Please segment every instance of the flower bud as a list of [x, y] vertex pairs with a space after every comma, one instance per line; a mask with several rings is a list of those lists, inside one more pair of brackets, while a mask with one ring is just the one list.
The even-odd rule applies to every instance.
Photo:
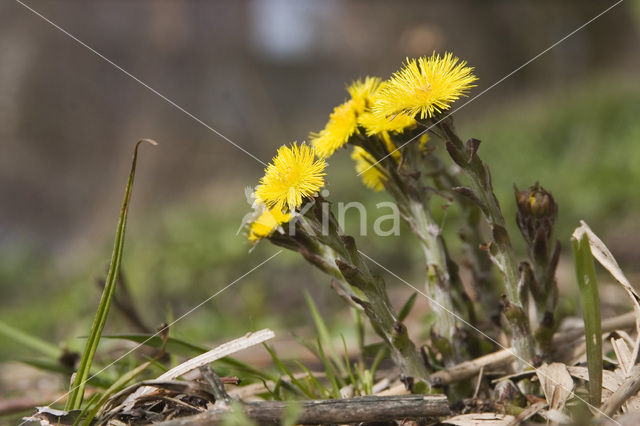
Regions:
[[537, 256], [542, 255], [547, 256], [550, 245], [551, 236], [558, 211], [558, 207], [552, 195], [537, 183], [524, 191], [520, 191], [515, 187], [515, 195], [517, 206], [516, 222], [520, 230], [528, 245]]

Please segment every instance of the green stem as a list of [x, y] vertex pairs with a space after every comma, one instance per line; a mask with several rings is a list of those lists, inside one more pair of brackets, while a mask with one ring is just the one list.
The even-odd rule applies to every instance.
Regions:
[[394, 361], [404, 374], [428, 381], [428, 373], [415, 345], [409, 337], [405, 326], [399, 321], [388, 297], [384, 280], [372, 274], [358, 250], [352, 237], [343, 235], [334, 216], [329, 211], [328, 226], [323, 226], [323, 219], [319, 204], [322, 200], [319, 196], [316, 200], [317, 208], [310, 209], [303, 218], [298, 218], [300, 225], [296, 227], [295, 235], [274, 234], [269, 238], [272, 242], [284, 247], [291, 248], [297, 245], [297, 250], [312, 264], [335, 278], [344, 294], [357, 304], [362, 307], [374, 330], [388, 346]]
[[[493, 277], [493, 264], [486, 252], [481, 247], [485, 242], [481, 227], [481, 211], [472, 201], [458, 193], [452, 192], [460, 209], [463, 223], [459, 233], [460, 238], [463, 244], [463, 249], [466, 260], [466, 267], [472, 271], [472, 281], [476, 295], [481, 304], [475, 308], [487, 318], [499, 313], [499, 295]], [[457, 176], [442, 161], [434, 152], [425, 157], [434, 170], [430, 173], [436, 188], [442, 191], [450, 191], [454, 188], [462, 186]]]
[[451, 126], [450, 120], [443, 120], [438, 123], [438, 128], [442, 133], [441, 137], [446, 141], [447, 150], [454, 161], [465, 173], [469, 178], [470, 188], [463, 188], [459, 189], [463, 194], [473, 198], [483, 213], [491, 228], [493, 240], [490, 246], [491, 259], [501, 272], [505, 282], [505, 289], [509, 305], [505, 305], [505, 313], [513, 333], [513, 345], [520, 363], [520, 367], [534, 358], [533, 338], [525, 308], [526, 287], [520, 285], [520, 274], [506, 226], [498, 201], [494, 193], [488, 168], [478, 156], [477, 151], [479, 141], [471, 140], [466, 146], [453, 130]]
[[422, 203], [410, 199], [408, 209], [410, 216], [408, 221], [422, 248], [426, 262], [427, 275], [426, 290], [435, 303], [431, 303], [437, 319], [435, 326], [436, 332], [448, 341], [452, 343], [459, 324], [458, 314], [452, 298], [451, 277], [448, 270], [445, 250], [439, 227], [428, 209], [424, 207]]
[[383, 142], [375, 138], [358, 140], [359, 144], [376, 159], [382, 161], [375, 167], [382, 167], [387, 178], [384, 182], [385, 188], [394, 199], [403, 218], [417, 238], [425, 256], [427, 277], [425, 287], [426, 293], [429, 297], [431, 308], [436, 315], [437, 320], [434, 325], [434, 329], [439, 339], [443, 339], [448, 349], [442, 354], [447, 365], [453, 364], [461, 359], [456, 354], [461, 351], [453, 351], [455, 336], [460, 327], [459, 318], [470, 317], [472, 313], [462, 314], [455, 302], [456, 295], [459, 300], [467, 298], [457, 273], [451, 274], [451, 264], [440, 229], [430, 210], [430, 196], [419, 180], [419, 171], [421, 167], [421, 157], [415, 145], [406, 147], [403, 153], [401, 166], [390, 156]]

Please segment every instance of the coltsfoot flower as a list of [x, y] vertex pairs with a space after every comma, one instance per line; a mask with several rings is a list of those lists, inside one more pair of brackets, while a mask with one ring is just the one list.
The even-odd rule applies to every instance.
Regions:
[[358, 124], [365, 129], [367, 136], [371, 136], [380, 134], [384, 132], [399, 133], [403, 132], [408, 129], [415, 127], [417, 123], [414, 118], [408, 116], [403, 114], [398, 114], [393, 117], [382, 117], [370, 112], [366, 112], [358, 117]]
[[279, 210], [283, 212], [293, 212], [303, 203], [303, 199], [312, 196], [324, 186], [324, 179], [326, 163], [323, 159], [317, 159], [313, 148], [305, 144], [298, 145], [294, 143], [291, 148], [283, 146], [278, 149], [277, 154], [265, 170], [265, 174], [261, 179], [255, 193], [256, 200], [265, 204], [268, 208]]
[[467, 67], [465, 61], [461, 61], [450, 53], [445, 53], [442, 57], [434, 53], [433, 56], [407, 60], [403, 68], [392, 75], [390, 79], [385, 82], [376, 96], [376, 101], [372, 108], [373, 113], [380, 118], [387, 118], [402, 114], [423, 119], [431, 117], [435, 114], [448, 109], [454, 101], [467, 94], [468, 90], [473, 87], [477, 77], [472, 74], [473, 68]]
[[366, 186], [375, 191], [382, 191], [384, 188], [384, 183], [388, 177], [380, 170], [379, 165], [374, 165], [376, 162], [374, 158], [369, 153], [357, 145], [352, 152], [351, 157], [355, 162], [355, 167], [356, 171], [361, 177], [362, 181]]
[[366, 77], [364, 81], [358, 80], [352, 83], [347, 89], [351, 99], [334, 108], [324, 129], [319, 132], [310, 134], [310, 140], [318, 156], [322, 158], [326, 158], [332, 155], [335, 151], [343, 146], [348, 142], [350, 137], [357, 131], [358, 125], [358, 116], [364, 113], [365, 110], [371, 106], [373, 97], [377, 90], [380, 84], [380, 79], [373, 77]]
[[381, 78], [367, 76], [364, 81], [358, 80], [354, 81], [351, 85], [347, 87], [347, 91], [350, 95], [354, 103], [354, 107], [357, 114], [361, 114], [366, 108], [370, 107], [375, 95], [379, 89], [381, 82]]
[[263, 212], [249, 225], [249, 233], [248, 237], [249, 241], [254, 242], [254, 243], [264, 238], [268, 237], [281, 225], [289, 222], [291, 215], [290, 213], [284, 213], [278, 209], [271, 209], [265, 208]]

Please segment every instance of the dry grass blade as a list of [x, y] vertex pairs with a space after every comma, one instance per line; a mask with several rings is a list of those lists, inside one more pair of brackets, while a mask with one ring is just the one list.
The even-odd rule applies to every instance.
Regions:
[[625, 377], [629, 375], [635, 363], [632, 352], [633, 348], [628, 346], [630, 346], [625, 338], [611, 338], [610, 341], [612, 347], [614, 351], [620, 367], [623, 377]]
[[169, 370], [158, 377], [158, 380], [168, 380], [176, 378], [188, 372], [217, 360], [253, 346], [260, 344], [275, 337], [275, 333], [269, 329], [265, 329], [255, 332], [249, 333], [244, 336], [221, 345], [207, 352], [189, 360]]
[[[167, 371], [156, 379], [160, 381], [172, 380], [200, 367], [211, 363], [221, 358], [228, 356], [252, 346], [262, 343], [275, 337], [275, 333], [269, 329], [264, 329], [259, 331], [251, 333], [239, 338], [223, 344], [207, 352], [189, 360]], [[154, 390], [147, 386], [139, 389], [133, 394], [128, 397], [126, 401], [130, 406], [137, 399]]]

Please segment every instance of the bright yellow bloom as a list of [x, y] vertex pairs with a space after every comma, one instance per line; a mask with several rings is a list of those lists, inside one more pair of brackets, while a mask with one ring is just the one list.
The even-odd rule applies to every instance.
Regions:
[[322, 158], [326, 158], [330, 156], [338, 149], [345, 145], [353, 134], [357, 131], [358, 123], [357, 117], [361, 114], [371, 105], [373, 97], [377, 90], [380, 84], [380, 78], [366, 77], [364, 81], [357, 80], [346, 88], [351, 97], [349, 100], [334, 108], [324, 129], [317, 133], [311, 133], [310, 138], [312, 144], [315, 149], [318, 156]]
[[278, 209], [265, 209], [259, 217], [250, 224], [248, 239], [252, 242], [256, 242], [261, 239], [269, 237], [279, 226], [288, 222], [291, 218], [291, 213], [284, 213]]
[[371, 105], [374, 96], [380, 86], [381, 82], [381, 78], [367, 76], [364, 81], [358, 80], [354, 81], [351, 85], [346, 88], [354, 103], [353, 106], [355, 111], [358, 115], [363, 113], [365, 109]]
[[383, 86], [377, 94], [375, 103], [372, 109], [377, 116], [382, 118], [394, 116], [398, 114], [405, 114], [412, 117], [429, 118], [435, 114], [450, 108], [450, 104], [467, 93], [477, 79], [472, 73], [473, 67], [467, 67], [465, 61], [460, 61], [450, 53], [445, 53], [443, 57], [434, 53], [431, 57], [407, 60], [403, 68], [392, 76]]
[[351, 157], [355, 162], [355, 167], [356, 171], [361, 177], [364, 184], [368, 187], [375, 191], [380, 191], [384, 189], [384, 183], [387, 178], [383, 171], [381, 170], [379, 165], [374, 165], [376, 162], [374, 158], [367, 152], [362, 147], [355, 146]]
[[321, 158], [326, 158], [332, 155], [338, 149], [347, 143], [349, 139], [357, 130], [357, 118], [355, 104], [354, 100], [350, 100], [334, 108], [324, 129], [317, 133], [311, 133], [310, 138], [317, 155]]
[[302, 204], [304, 198], [313, 196], [318, 190], [324, 186], [324, 171], [326, 164], [323, 159], [316, 160], [314, 149], [303, 143], [299, 147], [295, 142], [291, 148], [284, 146], [278, 149], [277, 154], [265, 170], [265, 175], [261, 178], [260, 183], [255, 192], [256, 200], [265, 204], [270, 208], [285, 211], [292, 212]]
[[403, 114], [399, 114], [391, 118], [378, 116], [370, 112], [366, 112], [358, 117], [358, 124], [365, 129], [367, 135], [371, 136], [385, 132], [400, 133], [408, 129], [416, 126], [416, 122], [413, 118]]

